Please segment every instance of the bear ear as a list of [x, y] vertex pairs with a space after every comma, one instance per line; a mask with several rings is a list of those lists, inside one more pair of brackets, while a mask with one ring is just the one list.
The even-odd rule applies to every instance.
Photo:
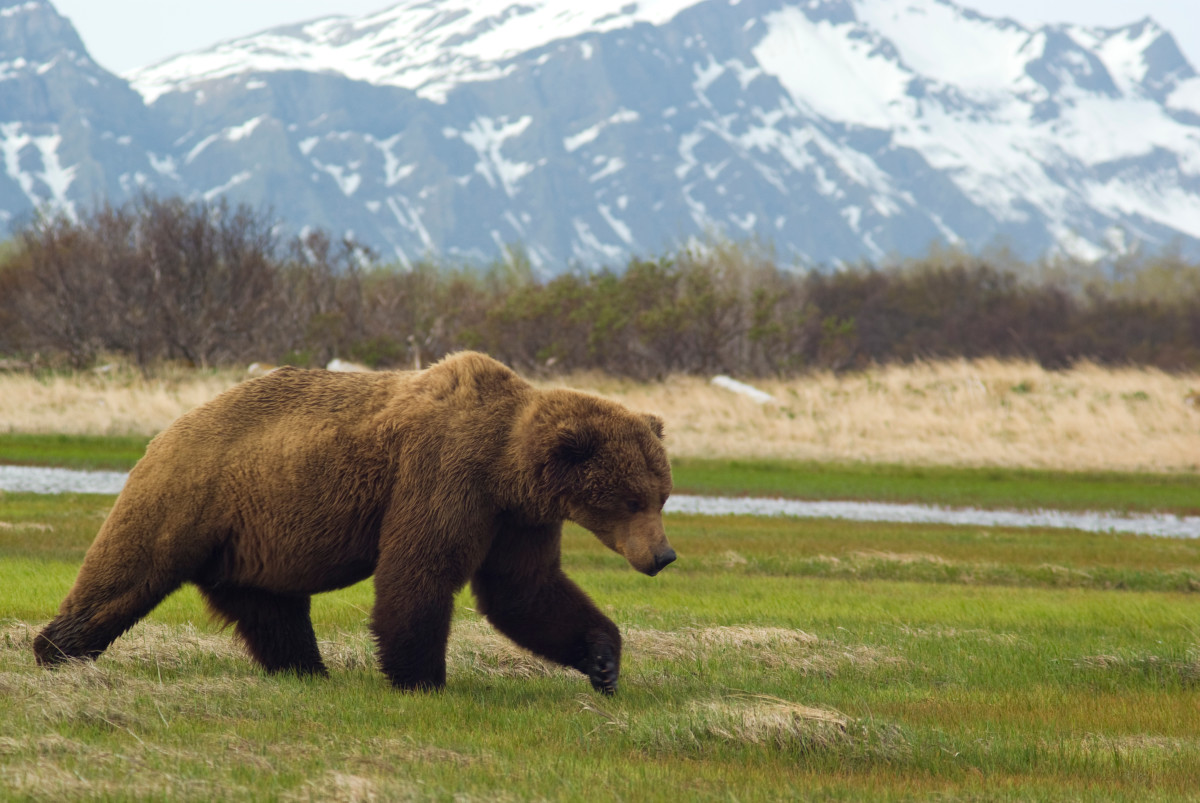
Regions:
[[662, 419], [655, 415], [651, 414], [644, 414], [644, 418], [654, 435], [661, 441], [664, 437], [664, 423]]
[[553, 454], [557, 459], [570, 464], [581, 464], [590, 459], [596, 452], [598, 448], [598, 436], [590, 427], [580, 424], [567, 424], [559, 427], [557, 434], [557, 443], [553, 450]]

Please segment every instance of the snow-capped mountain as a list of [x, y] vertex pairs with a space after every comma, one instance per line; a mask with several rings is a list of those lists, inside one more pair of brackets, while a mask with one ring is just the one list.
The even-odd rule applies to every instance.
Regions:
[[[18, 104], [0, 103], [0, 142], [11, 192], [0, 175], [0, 207], [15, 215], [24, 203], [74, 204], [144, 188], [268, 205], [296, 228], [311, 225], [348, 233], [405, 262], [429, 254], [487, 260], [516, 243], [544, 270], [622, 263], [631, 254], [657, 254], [691, 238], [715, 235], [772, 243], [783, 258], [822, 264], [921, 253], [935, 240], [978, 249], [1000, 242], [1029, 257], [1057, 250], [1092, 259], [1140, 242], [1154, 248], [1177, 242], [1188, 255], [1200, 256], [1200, 79], [1167, 33], [1149, 19], [1116, 30], [1054, 25], [1035, 29], [974, 13], [945, 0], [705, 0], [407, 0], [375, 14], [282, 27], [175, 58], [126, 76], [145, 104], [118, 114], [82, 102], [74, 113], [93, 143], [83, 156], [65, 151], [64, 116], [34, 124]], [[0, 98], [13, 95], [9, 82], [43, 80], [68, 62], [79, 75], [69, 92], [129, 98], [133, 93], [89, 61], [68, 25], [55, 52], [21, 54], [23, 18], [59, 18], [46, 0], [0, 1]], [[105, 178], [84, 183], [87, 169]]]

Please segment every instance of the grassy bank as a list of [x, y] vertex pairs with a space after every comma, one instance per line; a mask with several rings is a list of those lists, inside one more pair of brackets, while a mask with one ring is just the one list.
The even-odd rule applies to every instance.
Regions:
[[677, 491], [703, 494], [932, 504], [951, 507], [1008, 508], [1142, 512], [1157, 511], [1188, 515], [1200, 514], [1200, 476], [1193, 474], [1161, 474], [1106, 472], [1077, 472], [1000, 468], [929, 467], [860, 463], [824, 463], [777, 460], [730, 461], [682, 458], [672, 462]]
[[8, 433], [0, 435], [0, 464], [56, 467], [83, 470], [109, 470], [128, 471], [144, 454], [149, 438], [141, 435], [73, 435], [51, 434]]
[[[923, 467], [862, 463], [824, 463], [781, 460], [734, 461], [681, 457], [672, 461], [677, 493], [918, 503], [957, 507], [1004, 508], [1035, 508], [1137, 512], [1169, 512], [1185, 516], [1200, 513], [1200, 476], [1193, 474], [1046, 471], [999, 468]], [[143, 454], [148, 438], [143, 436], [0, 434], [0, 464], [54, 466], [81, 469], [129, 470]]]
[[1200, 545], [1190, 541], [1059, 532], [677, 516], [667, 522], [681, 560], [657, 579], [639, 576], [580, 529], [569, 530], [563, 555], [566, 569], [620, 623], [627, 641], [621, 692], [614, 700], [593, 695], [583, 677], [536, 661], [498, 636], [475, 614], [469, 594], [458, 600], [446, 692], [413, 696], [394, 693], [375, 668], [366, 623], [373, 597], [369, 583], [316, 598], [313, 616], [332, 676], [325, 681], [263, 676], [207, 618], [193, 589], [179, 591], [95, 664], [46, 674], [33, 666], [29, 640], [64, 595], [111, 497], [0, 495], [0, 787], [7, 797], [333, 800], [486, 798], [491, 799], [904, 799], [1186, 800], [1200, 771], [1200, 652], [1195, 611]]

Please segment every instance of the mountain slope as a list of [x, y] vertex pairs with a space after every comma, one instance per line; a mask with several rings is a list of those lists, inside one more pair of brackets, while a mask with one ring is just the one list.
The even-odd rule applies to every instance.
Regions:
[[[349, 232], [406, 262], [431, 253], [487, 260], [508, 243], [521, 244], [542, 271], [613, 263], [713, 234], [772, 242], [783, 256], [805, 263], [834, 263], [922, 252], [934, 240], [978, 249], [1000, 241], [1027, 257], [1058, 250], [1092, 259], [1142, 242], [1154, 247], [1178, 242], [1186, 253], [1200, 256], [1200, 80], [1168, 34], [1148, 19], [1117, 30], [1053, 25], [1036, 29], [975, 14], [944, 0], [604, 0], [584, 6], [562, 0], [411, 0], [362, 18], [333, 18], [280, 28], [170, 60], [128, 76], [147, 104], [135, 138], [146, 163], [118, 165], [118, 190], [139, 186], [267, 204], [294, 226], [317, 225]], [[60, 194], [67, 203], [81, 200], [73, 182]]]
[[[149, 149], [158, 144], [157, 128], [141, 97], [123, 80], [100, 68], [88, 55], [72, 26], [45, 0], [0, 0], [0, 157], [4, 158], [0, 179], [0, 227], [18, 220], [39, 208], [72, 210], [97, 198], [125, 196], [136, 190], [140, 179], [153, 174]], [[176, 189], [165, 182], [159, 182], [165, 192]]]

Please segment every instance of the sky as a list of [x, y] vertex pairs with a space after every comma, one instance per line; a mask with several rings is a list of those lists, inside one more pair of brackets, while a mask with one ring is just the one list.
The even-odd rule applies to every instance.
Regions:
[[[206, 0], [202, 2], [182, 2], [178, 0], [51, 0], [57, 9], [72, 21], [93, 58], [107, 69], [120, 75], [175, 55], [276, 26], [336, 14], [358, 16], [396, 4], [387, 0]], [[973, 8], [989, 16], [1008, 16], [1032, 28], [1046, 23], [1067, 22], [1108, 27], [1123, 25], [1150, 16], [1172, 33], [1191, 64], [1200, 71], [1200, 2], [1193, 0], [1023, 0], [957, 0], [958, 5]]]

